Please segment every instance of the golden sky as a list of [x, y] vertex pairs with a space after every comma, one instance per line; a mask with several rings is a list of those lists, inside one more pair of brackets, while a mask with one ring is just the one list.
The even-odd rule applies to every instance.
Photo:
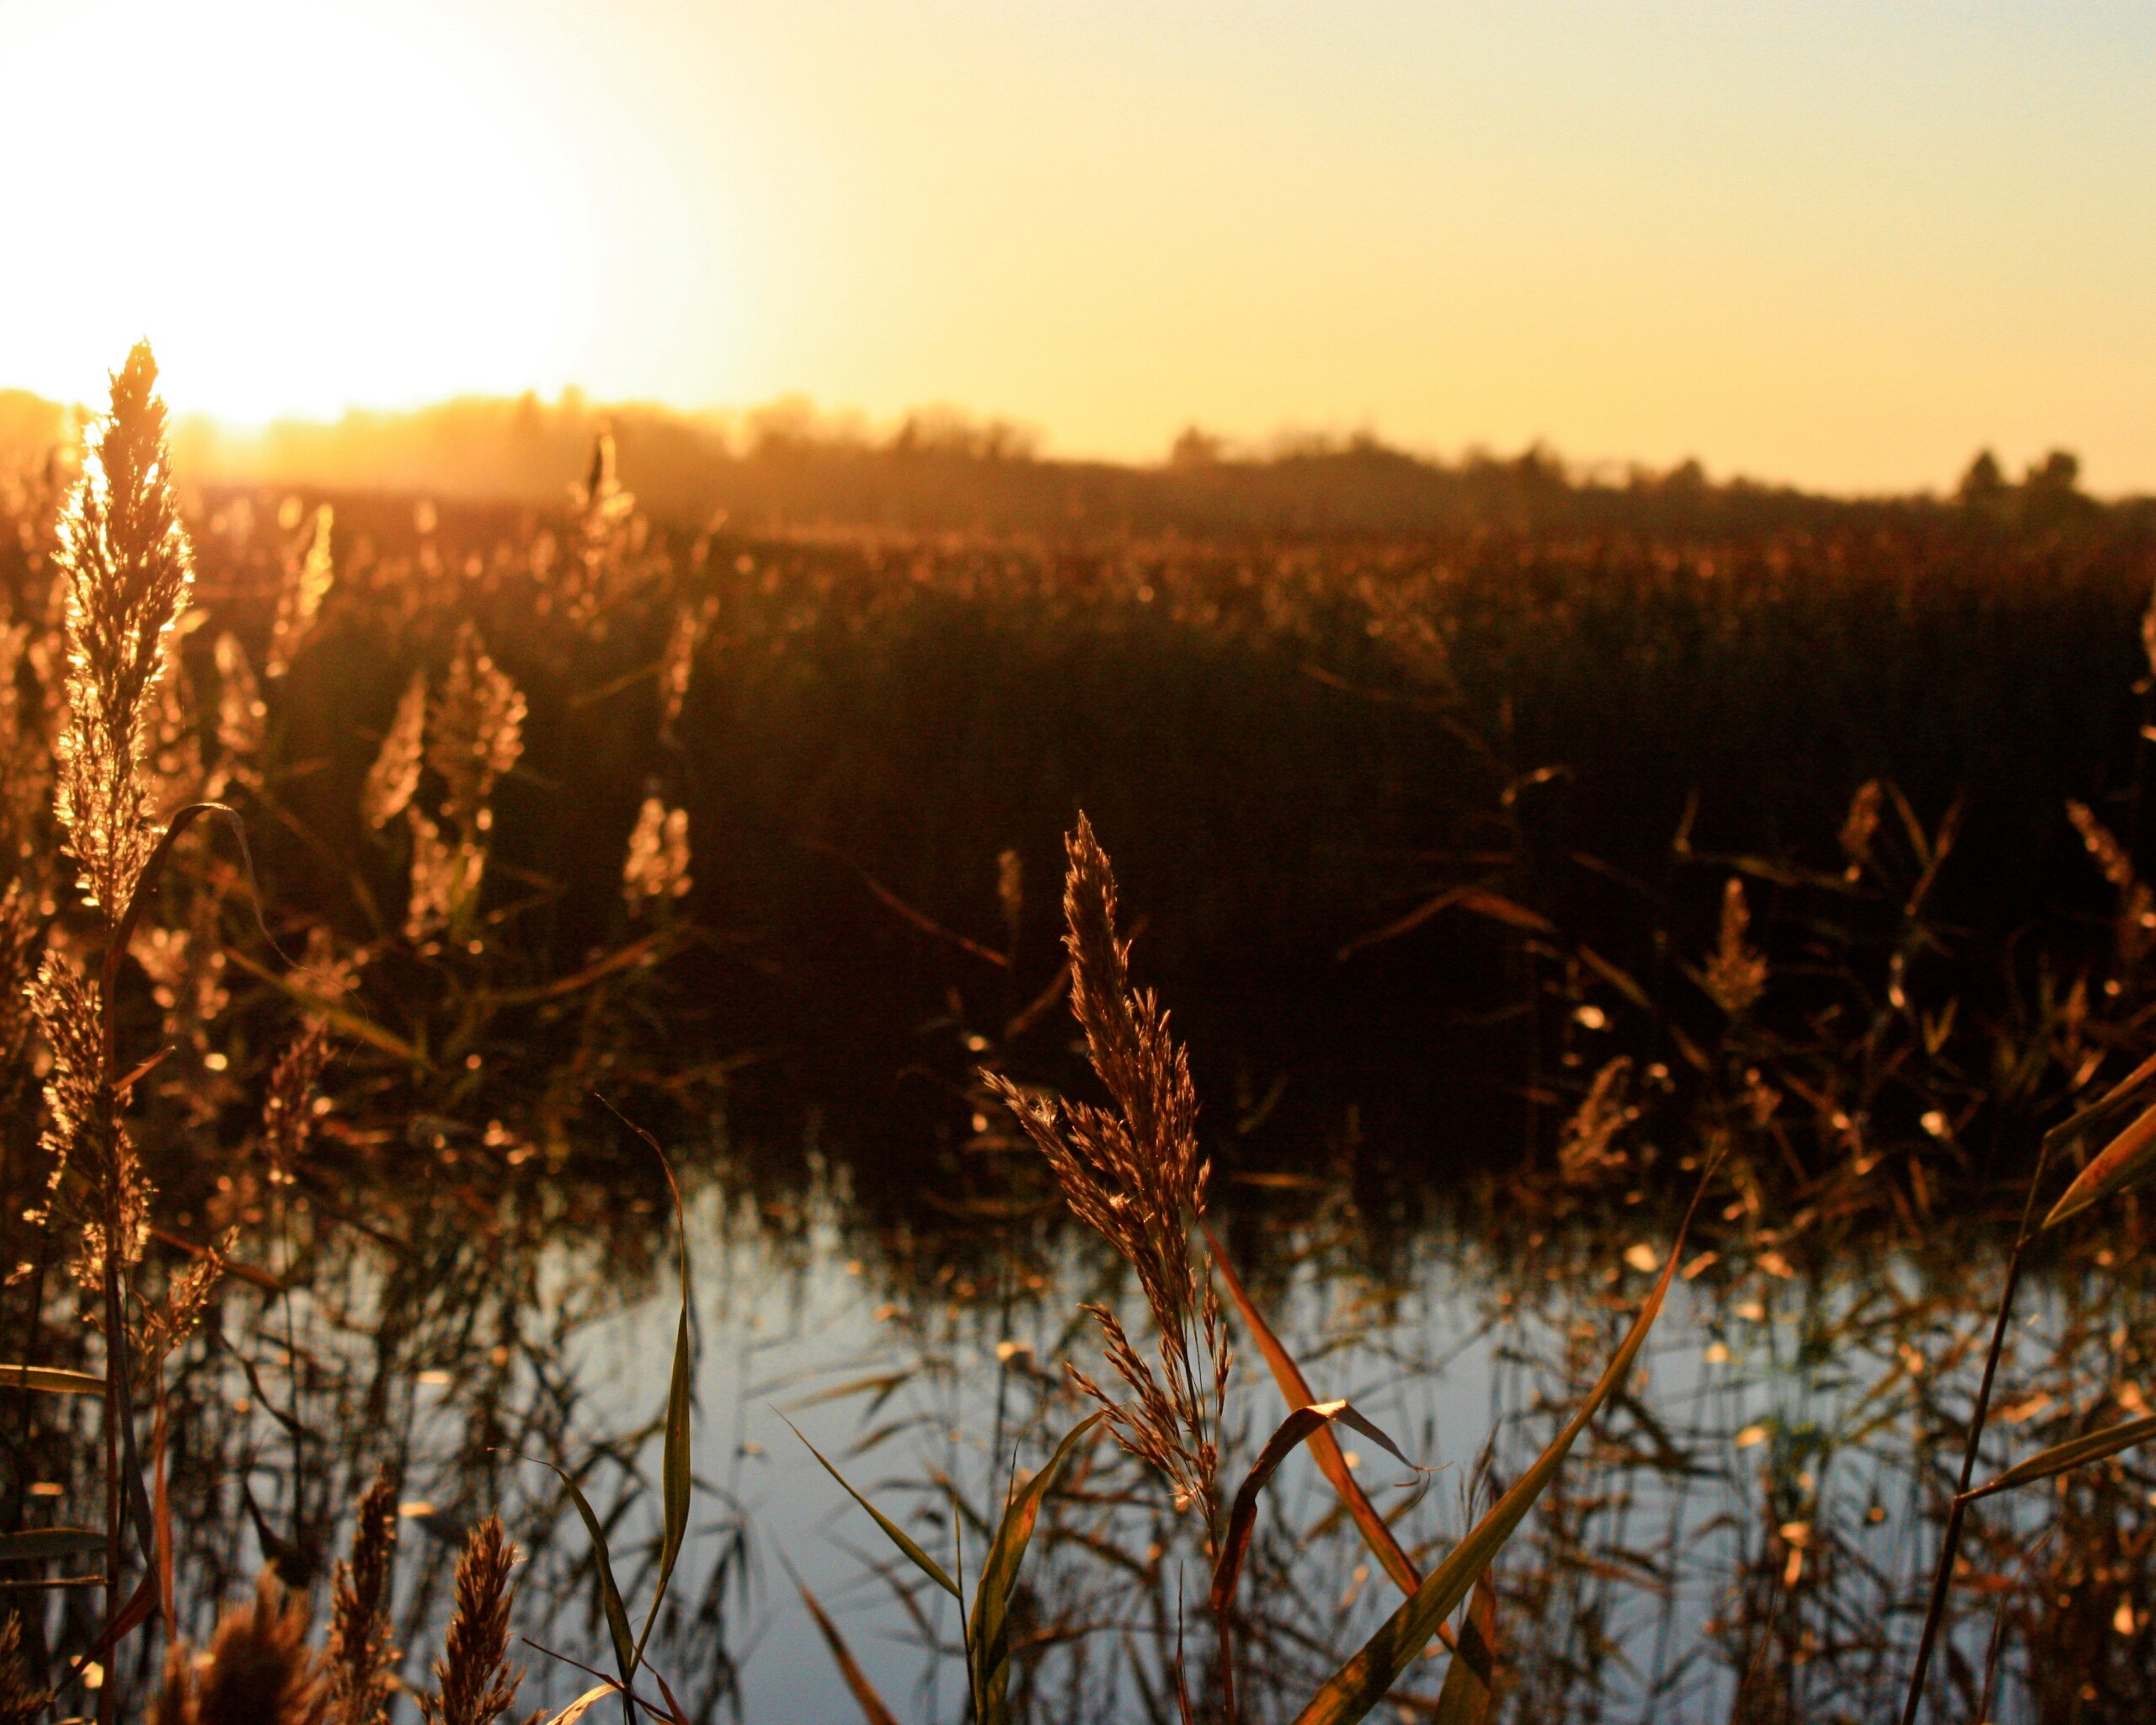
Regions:
[[2077, 4], [1448, 3], [1439, 0], [0, 0], [0, 158], [11, 164], [0, 266], [0, 384], [89, 398], [138, 333], [157, 343], [173, 406], [248, 419], [526, 388], [728, 407], [796, 393], [882, 419], [931, 403], [1022, 421], [1057, 452], [1153, 459], [1190, 422], [1239, 438], [1361, 429], [1437, 453], [1543, 440], [1575, 461], [1678, 461], [1844, 490], [1948, 485], [1981, 443], [2015, 465], [2067, 445], [2097, 490], [2156, 489], [2156, 7]]

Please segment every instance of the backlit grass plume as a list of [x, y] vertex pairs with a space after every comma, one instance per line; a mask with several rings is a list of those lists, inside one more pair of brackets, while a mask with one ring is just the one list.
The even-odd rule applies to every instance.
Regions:
[[57, 810], [88, 900], [116, 916], [125, 905], [156, 842], [157, 832], [144, 791], [145, 751], [170, 633], [192, 590], [192, 555], [171, 485], [163, 403], [153, 393], [157, 369], [148, 345], [139, 342], [111, 384], [110, 412], [60, 521], [59, 559], [66, 583], [67, 719], [60, 741]]
[[1032, 1098], [996, 1075], [986, 1075], [1048, 1162], [1075, 1215], [1102, 1236], [1134, 1267], [1159, 1328], [1159, 1373], [1136, 1350], [1113, 1311], [1094, 1306], [1109, 1360], [1129, 1394], [1120, 1401], [1071, 1366], [1073, 1381], [1106, 1410], [1111, 1430], [1127, 1452], [1157, 1468], [1169, 1482], [1178, 1509], [1200, 1503], [1212, 1522], [1219, 1426], [1231, 1357], [1204, 1255], [1192, 1252], [1187, 1228], [1205, 1213], [1209, 1164], [1199, 1154], [1195, 1131], [1197, 1103], [1184, 1053], [1170, 1037], [1166, 1015], [1150, 992], [1133, 992], [1128, 974], [1129, 943], [1116, 934], [1116, 889], [1110, 863], [1084, 816], [1065, 842], [1069, 863], [1065, 900], [1073, 1010], [1085, 1032], [1091, 1065], [1116, 1103], [1116, 1110]]
[[522, 1674], [506, 1662], [510, 1603], [509, 1576], [515, 1550], [497, 1518], [488, 1516], [472, 1530], [456, 1574], [454, 1613], [434, 1670], [439, 1688], [435, 1695], [419, 1696], [420, 1711], [428, 1725], [488, 1725], [513, 1706]]

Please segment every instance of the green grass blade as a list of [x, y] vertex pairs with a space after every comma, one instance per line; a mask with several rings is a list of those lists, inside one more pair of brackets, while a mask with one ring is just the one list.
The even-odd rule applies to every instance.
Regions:
[[795, 1576], [796, 1587], [823, 1637], [844, 1680], [869, 1725], [898, 1725], [898, 1722], [867, 1680], [841, 1634], [808, 1588]]
[[681, 1299], [666, 1413], [662, 1469], [663, 1539], [656, 1585], [644, 1624], [634, 1644], [638, 1662], [655, 1625], [686, 1536], [692, 1504], [692, 1438], [693, 1381], [691, 1317], [692, 1300], [691, 1268], [687, 1242], [686, 1211], [673, 1169], [652, 1134], [613, 1110], [651, 1149], [666, 1177], [675, 1213]]
[[549, 1461], [511, 1451], [520, 1460], [535, 1462], [553, 1472], [568, 1490], [592, 1541], [601, 1589], [602, 1605], [616, 1657], [620, 1680], [617, 1689], [625, 1691], [631, 1686], [640, 1655], [611, 1567], [609, 1546], [600, 1522], [584, 1495], [566, 1471]]
[[30, 1530], [0, 1535], [0, 1562], [33, 1562], [105, 1551], [106, 1535], [96, 1530], [62, 1526]]
[[[1297, 1725], [1348, 1725], [1365, 1717], [1443, 1625], [1547, 1488], [1574, 1442], [1610, 1395], [1625, 1382], [1666, 1299], [1691, 1217], [1689, 1210], [1659, 1277], [1623, 1343], [1589, 1395], [1541, 1455], [1353, 1658], [1327, 1680], [1297, 1719]], [[1699, 1190], [1702, 1196], [1716, 1168], [1711, 1166]]]
[[105, 1386], [103, 1376], [71, 1370], [19, 1365], [0, 1365], [0, 1388], [13, 1388], [67, 1395], [102, 1395]]
[[851, 1486], [838, 1471], [788, 1420], [789, 1428], [830, 1475], [876, 1521], [890, 1540], [922, 1572], [955, 1598], [961, 1598], [959, 1589], [945, 1571], [894, 1522]]
[[1010, 1660], [1008, 1621], [1010, 1599], [1043, 1501], [1067, 1464], [1107, 1416], [1102, 1412], [1086, 1418], [1066, 1434], [1047, 1463], [1010, 1498], [982, 1566], [969, 1617], [967, 1641], [979, 1725], [1006, 1725]]
[[2156, 1415], [2116, 1424], [2052, 1446], [2005, 1471], [1994, 1479], [1967, 1493], [1963, 1502], [1973, 1502], [1996, 1493], [2054, 1477], [2095, 1461], [2103, 1460], [2156, 1437]]

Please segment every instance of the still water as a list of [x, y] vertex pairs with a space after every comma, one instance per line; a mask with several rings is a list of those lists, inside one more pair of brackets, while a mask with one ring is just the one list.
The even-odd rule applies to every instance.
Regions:
[[[718, 1718], [827, 1721], [859, 1716], [799, 1590], [819, 1599], [871, 1682], [902, 1720], [960, 1719], [966, 1702], [951, 1603], [908, 1569], [810, 1452], [809, 1442], [944, 1562], [973, 1571], [1009, 1471], [1037, 1466], [1086, 1408], [1062, 1381], [1063, 1359], [1102, 1375], [1085, 1300], [1113, 1301], [1141, 1339], [1148, 1320], [1115, 1259], [1065, 1217], [1020, 1141], [990, 1122], [969, 1146], [1007, 1196], [958, 1203], [807, 1147], [799, 1183], [775, 1191], [728, 1133], [669, 1146], [683, 1172], [694, 1344], [696, 1513], [653, 1653], [676, 1690]], [[1735, 1204], [1709, 1211], [1640, 1366], [1497, 1564], [1508, 1717], [1540, 1719], [1884, 1718], [1897, 1710], [1934, 1552], [1940, 1504], [2001, 1272], [1994, 1230], [1894, 1239], [1788, 1237]], [[606, 1667], [587, 1535], [539, 1457], [572, 1472], [605, 1522], [616, 1574], [638, 1620], [651, 1595], [661, 1423], [680, 1296], [663, 1183], [552, 1179], [532, 1163], [516, 1201], [495, 1212], [447, 1176], [396, 1231], [325, 1226], [320, 1200], [267, 1219], [264, 1252], [291, 1254], [288, 1291], [236, 1284], [215, 1348], [176, 1391], [179, 1498], [195, 1508], [184, 1555], [200, 1600], [233, 1591], [264, 1552], [318, 1579], [342, 1535], [338, 1519], [381, 1461], [400, 1471], [403, 1644], [433, 1647], [461, 1529], [496, 1509], [526, 1546], [518, 1627], [551, 1653]], [[1214, 1221], [1320, 1397], [1348, 1396], [1422, 1471], [1353, 1441], [1359, 1477], [1425, 1569], [1538, 1451], [1602, 1369], [1668, 1251], [1682, 1195], [1481, 1178], [1422, 1203], [1404, 1226], [1358, 1202], [1369, 1183], [1340, 1169], [1217, 1183]], [[2079, 1717], [2127, 1717], [2146, 1681], [2154, 1478], [2129, 1464], [2075, 1488], [1996, 1500], [1971, 1534], [1938, 1717], [1975, 1717], [1993, 1627], [2006, 1624], [1992, 1717], [2058, 1717], [2041, 1662], [2083, 1643]], [[1105, 1441], [1033, 1546], [1018, 1691], [1042, 1719], [1170, 1717], [1177, 1599], [1193, 1674], [1209, 1656], [1200, 1530]], [[1251, 1717], [1287, 1717], [1398, 1600], [1312, 1464], [1299, 1455], [1275, 1478], [1243, 1588]], [[1986, 1471], [2080, 1429], [2114, 1402], [2132, 1409], [2147, 1279], [2057, 1263], [2026, 1297], [2004, 1368]], [[1224, 1476], [1230, 1490], [1286, 1407], [1239, 1327]], [[565, 1660], [526, 1647], [526, 1704], [558, 1706], [590, 1682]], [[1443, 1679], [1440, 1652], [1396, 1691], [1400, 1717], [1426, 1711]]]

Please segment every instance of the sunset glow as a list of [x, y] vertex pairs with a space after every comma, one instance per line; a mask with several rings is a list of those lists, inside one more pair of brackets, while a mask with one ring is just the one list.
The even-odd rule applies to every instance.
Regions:
[[135, 334], [154, 336], [175, 405], [244, 419], [577, 385], [594, 398], [737, 407], [794, 393], [883, 420], [936, 402], [1022, 422], [1059, 451], [1152, 459], [1188, 423], [1257, 443], [1285, 430], [1370, 431], [1422, 450], [1548, 444], [1581, 462], [1680, 461], [1849, 490], [1948, 483], [1981, 444], [2015, 467], [2057, 444], [2078, 449], [2100, 490], [2156, 485], [2156, 328], [2147, 315], [2156, 249], [2145, 194], [2156, 179], [2156, 19], [2137, 8], [1646, 6], [1005, 5], [822, 0], [795, 6], [499, 0], [0, 2], [0, 145], [19, 165], [0, 312], [0, 384], [87, 399]]

